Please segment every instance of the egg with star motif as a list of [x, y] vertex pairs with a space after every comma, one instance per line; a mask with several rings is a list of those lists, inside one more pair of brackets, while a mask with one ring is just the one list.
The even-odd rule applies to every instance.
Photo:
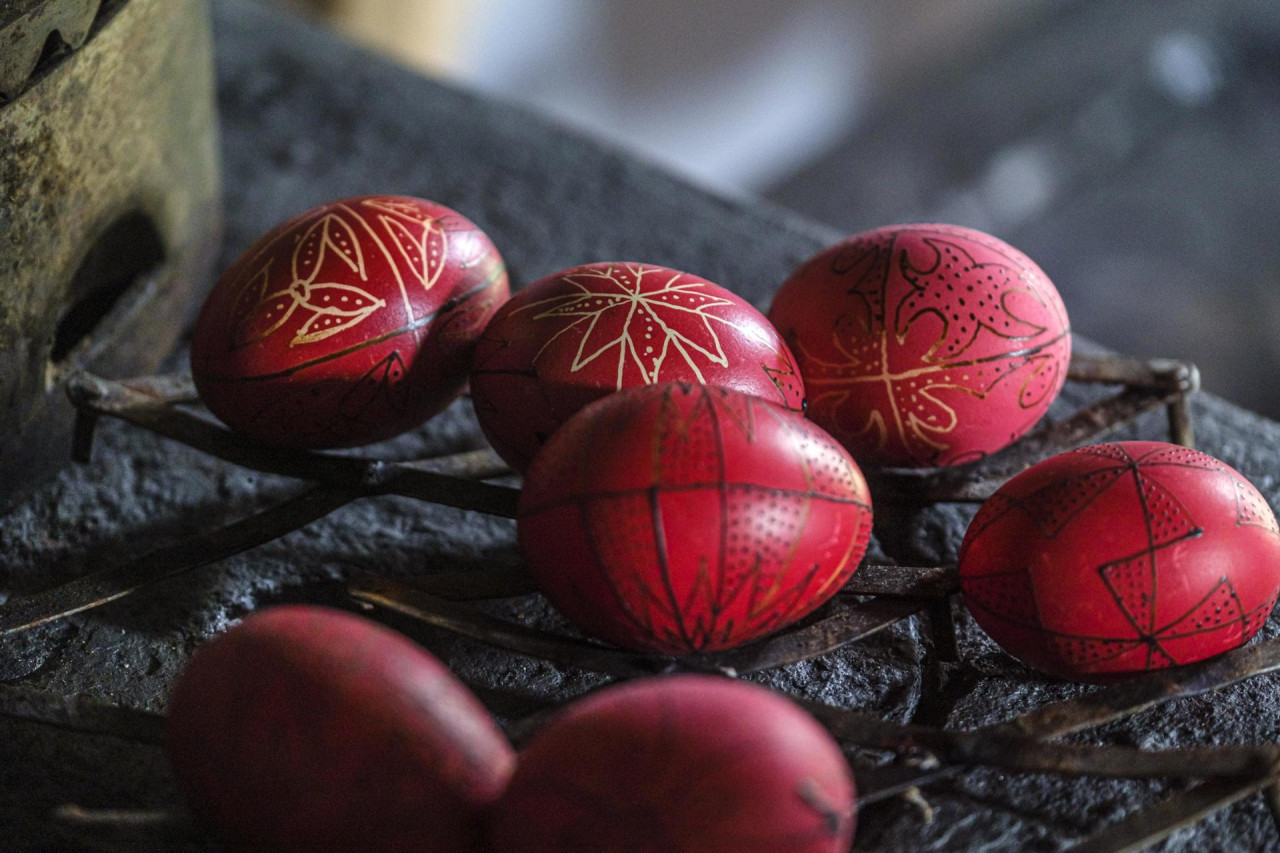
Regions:
[[950, 466], [976, 461], [1015, 441], [1039, 421], [1064, 385], [1072, 342], [1067, 315], [1057, 290], [1039, 267], [1020, 251], [987, 233], [950, 225], [910, 224], [881, 228], [855, 235], [815, 255], [795, 271], [776, 294], [768, 315], [794, 350], [808, 393], [808, 416], [842, 442], [862, 464], [904, 467]]
[[272, 229], [244, 253], [215, 283], [198, 317], [191, 345], [191, 371], [203, 403], [234, 431], [263, 444], [304, 448], [350, 447], [386, 439], [421, 424], [460, 395], [479, 333], [508, 294], [506, 267], [493, 243], [476, 225], [448, 207], [420, 198], [381, 195], [341, 199], [309, 210]]
[[572, 415], [591, 402], [621, 389], [670, 381], [702, 383], [738, 390], [797, 411], [803, 407], [804, 389], [791, 352], [764, 316], [739, 296], [699, 276], [652, 264], [611, 262], [582, 265], [553, 274], [524, 288], [499, 310], [480, 338], [470, 379], [471, 396], [480, 425], [495, 450], [516, 469], [524, 472], [544, 442]]
[[1253, 485], [1230, 466], [1200, 451], [1162, 442], [1128, 441], [1084, 447], [1040, 462], [1010, 480], [985, 502], [966, 531], [958, 561], [964, 599], [977, 622], [1001, 647], [1030, 666], [1064, 679], [1095, 681], [1190, 663], [1239, 647], [1255, 634], [1267, 619], [1280, 592], [1280, 528], [1267, 502]]

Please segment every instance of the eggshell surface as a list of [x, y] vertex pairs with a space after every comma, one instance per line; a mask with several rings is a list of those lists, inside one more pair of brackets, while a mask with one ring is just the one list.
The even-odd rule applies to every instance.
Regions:
[[1038, 422], [1063, 386], [1071, 351], [1068, 317], [1057, 290], [1035, 263], [1007, 243], [972, 229], [946, 225], [912, 224], [881, 228], [855, 235], [808, 259], [780, 288], [767, 315], [794, 350], [808, 392], [808, 416], [839, 439], [862, 464], [907, 467], [949, 466], [975, 461], [1010, 444]]
[[730, 291], [698, 276], [651, 264], [614, 262], [582, 265], [546, 277], [519, 291], [496, 315], [481, 337], [469, 382], [478, 420], [494, 449], [517, 470], [525, 471], [541, 445], [565, 420], [588, 403], [623, 388], [672, 381], [712, 384], [754, 395], [797, 411], [803, 407], [804, 390], [793, 356], [777, 332], [754, 307]]
[[464, 853], [481, 850], [483, 816], [502, 791], [514, 766], [514, 753], [485, 710], [440, 661], [399, 634], [356, 616], [319, 607], [287, 606], [256, 613], [199, 648], [175, 684], [169, 705], [167, 750], [177, 781], [194, 813], [226, 841], [240, 848], [294, 851], [428, 851]]
[[535, 735], [521, 755], [509, 789], [493, 812], [494, 849], [516, 853], [585, 850], [601, 853], [660, 850], [669, 853], [833, 853], [848, 851], [855, 825], [854, 783], [846, 760], [830, 735], [800, 707], [760, 687], [710, 676], [689, 675], [639, 681], [603, 690], [574, 704]]
[[1280, 592], [1280, 527], [1262, 495], [1234, 469], [1202, 452], [1162, 442], [1120, 442], [1086, 447], [1047, 459], [1012, 479], [985, 502], [967, 530], [960, 554], [959, 572], [965, 600], [975, 619], [1004, 650], [1039, 670], [1070, 680], [1097, 680], [1194, 662], [1241, 646], [1266, 622]]
[[872, 525], [871, 501], [860, 469], [836, 442], [805, 418], [752, 396], [712, 386], [667, 383], [626, 389], [593, 403], [569, 420], [547, 443], [527, 475], [518, 510], [518, 535], [528, 568], [549, 600], [568, 618], [593, 635], [631, 649], [671, 654], [723, 649], [760, 637], [803, 617], [835, 594], [856, 568], [867, 547]]
[[198, 317], [191, 348], [192, 373], [202, 400], [217, 417], [238, 433], [261, 443], [302, 448], [348, 447], [378, 441], [415, 427], [448, 405], [462, 390], [478, 334], [509, 292], [505, 265], [489, 238], [465, 217], [436, 202], [403, 196], [368, 196], [335, 201], [304, 212], [263, 236], [218, 279]]

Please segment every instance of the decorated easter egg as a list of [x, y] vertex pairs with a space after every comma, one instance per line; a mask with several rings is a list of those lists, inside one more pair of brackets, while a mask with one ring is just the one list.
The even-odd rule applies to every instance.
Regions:
[[368, 196], [337, 201], [311, 209], [271, 230], [242, 255], [216, 282], [198, 318], [191, 346], [192, 373], [202, 400], [215, 415], [235, 431], [265, 444], [307, 448], [350, 447], [389, 438], [419, 424], [448, 405], [462, 390], [477, 337], [509, 291], [504, 263], [488, 237], [462, 215], [434, 202], [402, 196]]
[[529, 569], [552, 604], [587, 632], [627, 648], [669, 654], [718, 650], [760, 637], [804, 617], [832, 596], [855, 570], [868, 545], [872, 523], [871, 502], [861, 470], [841, 446], [804, 417], [753, 396], [713, 386], [667, 383], [625, 389], [587, 406], [550, 438], [527, 474], [518, 509], [518, 538]]
[[1071, 346], [1067, 315], [1056, 289], [1034, 262], [1008, 244], [981, 232], [949, 225], [898, 225], [860, 233], [825, 250], [804, 263], [777, 292], [768, 316], [792, 346], [807, 388], [810, 417], [839, 439], [862, 463], [906, 467], [948, 466], [974, 461], [1006, 446], [1029, 430], [1043, 415], [1064, 384]]
[[492, 833], [494, 849], [514, 853], [541, 851], [666, 851], [804, 853], [842, 853], [849, 849], [855, 826], [855, 789], [849, 767], [836, 742], [812, 717], [791, 702], [759, 686], [712, 676], [685, 675], [632, 682], [600, 691], [571, 705], [529, 741], [505, 795], [494, 810]]
[[403, 636], [367, 620], [335, 610], [306, 606], [287, 606], [256, 613], [198, 649], [175, 684], [168, 709], [167, 750], [176, 779], [192, 811], [222, 839], [240, 849], [295, 851], [437, 851], [441, 853], [480, 853], [487, 811], [505, 788], [516, 758], [485, 709], [443, 664]]
[[655, 265], [617, 262], [587, 264], [556, 273], [524, 288], [500, 309], [481, 337], [469, 385], [480, 425], [496, 451], [517, 470], [524, 471], [542, 444], [566, 419], [591, 401], [624, 388], [667, 381], [683, 381], [716, 385], [755, 395], [794, 410], [802, 410], [804, 391], [793, 357], [776, 331], [756, 309], [732, 292], [697, 276]]
[[1202, 452], [1167, 443], [1138, 441], [1090, 446], [1050, 458], [1014, 477], [985, 502], [968, 528], [960, 553], [959, 571], [965, 600], [974, 618], [1003, 649], [1039, 670], [1068, 679], [1093, 680], [1194, 662], [1242, 645], [1266, 622], [1280, 591], [1280, 529], [1264, 497], [1234, 469]]

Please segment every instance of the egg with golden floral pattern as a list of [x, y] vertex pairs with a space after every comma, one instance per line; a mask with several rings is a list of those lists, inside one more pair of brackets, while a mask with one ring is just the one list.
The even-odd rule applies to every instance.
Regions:
[[504, 262], [492, 242], [474, 223], [444, 205], [413, 197], [380, 195], [342, 199], [313, 208], [272, 229], [244, 253], [215, 283], [197, 320], [191, 347], [192, 374], [203, 403], [234, 431], [263, 444], [307, 448], [349, 447], [386, 439], [418, 425], [447, 406], [462, 391], [477, 337], [509, 292]]
[[500, 309], [480, 339], [469, 383], [477, 417], [492, 446], [510, 465], [524, 472], [541, 446], [560, 425], [588, 403], [625, 388], [674, 381], [702, 383], [738, 390], [797, 411], [803, 407], [804, 389], [791, 352], [776, 331], [754, 307], [729, 290], [695, 275], [647, 263], [605, 262], [582, 265], [553, 274], [525, 287]]

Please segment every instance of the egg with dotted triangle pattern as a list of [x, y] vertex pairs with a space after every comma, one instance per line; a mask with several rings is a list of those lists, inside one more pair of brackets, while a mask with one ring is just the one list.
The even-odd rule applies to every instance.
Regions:
[[1066, 679], [1094, 681], [1194, 662], [1236, 648], [1251, 638], [1268, 618], [1280, 592], [1280, 528], [1263, 495], [1236, 470], [1203, 452], [1163, 442], [1127, 441], [1086, 447], [1049, 458], [1014, 477], [985, 502], [968, 527], [960, 552], [959, 571], [964, 598], [975, 620], [1003, 649], [1034, 668]]

